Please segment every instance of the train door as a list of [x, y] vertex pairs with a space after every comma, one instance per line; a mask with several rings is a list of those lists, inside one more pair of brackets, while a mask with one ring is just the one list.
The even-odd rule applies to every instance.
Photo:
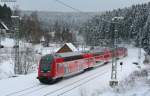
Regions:
[[64, 73], [65, 75], [69, 73], [68, 64], [66, 62], [64, 65]]
[[64, 64], [63, 63], [59, 63], [58, 65], [57, 63], [57, 71], [58, 77], [60, 77], [64, 76]]
[[88, 68], [93, 67], [96, 63], [96, 62], [93, 57], [92, 57], [88, 59]]

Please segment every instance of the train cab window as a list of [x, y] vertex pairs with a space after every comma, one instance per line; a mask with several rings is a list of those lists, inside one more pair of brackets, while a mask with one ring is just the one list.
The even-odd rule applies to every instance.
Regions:
[[52, 62], [53, 62], [53, 56], [49, 55], [45, 55], [47, 56], [43, 56], [41, 59], [40, 64], [40, 69], [45, 72], [50, 71]]

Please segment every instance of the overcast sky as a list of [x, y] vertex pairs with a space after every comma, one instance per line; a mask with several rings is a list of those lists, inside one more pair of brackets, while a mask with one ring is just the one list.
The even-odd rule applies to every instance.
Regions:
[[[85, 11], [96, 12], [110, 10], [118, 8], [121, 8], [130, 6], [134, 4], [140, 4], [145, 3], [150, 1], [150, 0], [59, 0], [62, 1], [67, 4], [73, 7], [74, 8], [78, 9], [82, 11]], [[15, 3], [7, 3], [11, 6], [14, 5], [18, 5], [20, 9], [27, 10], [34, 10], [39, 11], [37, 10], [42, 11], [40, 10], [47, 11], [66, 11], [64, 12], [68, 11], [66, 12], [75, 11], [70, 8], [68, 8], [61, 4], [57, 2], [55, 1], [57, 0], [17, 0], [17, 2]]]

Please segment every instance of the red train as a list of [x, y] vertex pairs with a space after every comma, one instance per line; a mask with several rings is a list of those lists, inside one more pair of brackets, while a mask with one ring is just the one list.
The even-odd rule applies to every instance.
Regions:
[[73, 52], [61, 53], [49, 54], [42, 57], [39, 64], [38, 73], [38, 77], [37, 77], [41, 83], [53, 83], [63, 78], [64, 77], [76, 74], [77, 73], [84, 71], [87, 69], [104, 64], [107, 62], [111, 61], [112, 57], [120, 58], [126, 56], [127, 56], [127, 49], [122, 47], [120, 47], [113, 50], [109, 49], [110, 50], [93, 51], [87, 52]]

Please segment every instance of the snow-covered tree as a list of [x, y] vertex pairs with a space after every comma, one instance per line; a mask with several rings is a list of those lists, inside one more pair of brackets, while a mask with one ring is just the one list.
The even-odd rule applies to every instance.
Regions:
[[[146, 35], [146, 33], [150, 33], [149, 30], [149, 23], [148, 23], [150, 20], [149, 18], [150, 14], [150, 3], [146, 3], [148, 4], [134, 5], [131, 7], [121, 9], [117, 9], [112, 11], [108, 11], [100, 15], [98, 15], [94, 17], [90, 20], [88, 20], [85, 24], [81, 26], [80, 30], [80, 34], [82, 34], [85, 39], [85, 42], [90, 45], [102, 45], [100, 41], [104, 40], [104, 43], [107, 39], [108, 45], [111, 44], [112, 34], [113, 30], [118, 30], [117, 31], [117, 38], [119, 43], [119, 41], [132, 42], [130, 41], [138, 43], [137, 42], [138, 36], [142, 37], [141, 36], [140, 32], [142, 32], [142, 36]], [[119, 21], [118, 22], [113, 25], [115, 25], [114, 29], [112, 29], [113, 24], [112, 22], [112, 18], [116, 17], [120, 17], [120, 16], [124, 18], [123, 20]], [[96, 44], [95, 43], [96, 41]]]

